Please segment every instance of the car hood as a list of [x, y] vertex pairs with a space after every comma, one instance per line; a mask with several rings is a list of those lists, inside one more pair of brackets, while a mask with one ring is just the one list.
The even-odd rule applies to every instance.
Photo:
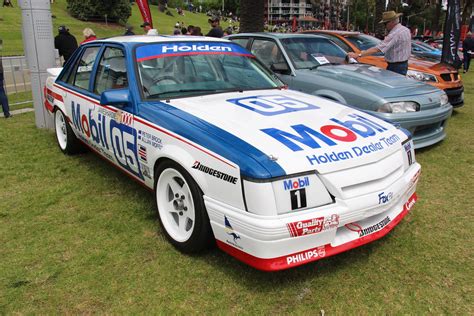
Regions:
[[[176, 132], [183, 133], [185, 128], [188, 132], [185, 136], [198, 143], [205, 144], [204, 138], [208, 138], [207, 143], [220, 143], [223, 151], [233, 150], [235, 157], [225, 157], [236, 163], [238, 156], [251, 156], [251, 162], [264, 164], [278, 164], [286, 175], [312, 170], [325, 173], [378, 161], [400, 149], [400, 144], [408, 138], [403, 131], [386, 122], [367, 114], [325, 99], [290, 90], [278, 90], [274, 89], [217, 94], [195, 97], [166, 100], [166, 111], [172, 113], [176, 116], [187, 121], [186, 127]], [[158, 106], [154, 115], [159, 115]], [[271, 174], [272, 177], [281, 175]], [[237, 162], [242, 170], [242, 165]]]
[[413, 56], [409, 58], [409, 66], [415, 70], [422, 71], [434, 74], [447, 73], [456, 73], [457, 71], [455, 68], [449, 65], [441, 63], [438, 61], [431, 61], [421, 58], [415, 57], [417, 56]]
[[347, 65], [335, 65], [318, 67], [316, 70], [308, 70], [304, 72], [310, 72], [316, 75], [355, 85], [366, 91], [385, 98], [403, 97], [428, 93], [432, 93], [436, 89], [431, 86], [395, 73], [374, 66], [363, 64], [349, 64]]

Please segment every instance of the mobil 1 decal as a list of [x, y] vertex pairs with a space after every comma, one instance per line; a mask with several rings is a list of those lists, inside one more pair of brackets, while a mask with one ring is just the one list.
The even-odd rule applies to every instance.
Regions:
[[286, 180], [283, 183], [285, 191], [289, 191], [291, 204], [291, 209], [294, 210], [307, 207], [306, 188], [309, 184], [309, 177], [303, 177], [301, 178]]
[[115, 161], [122, 167], [134, 175], [143, 180], [143, 176], [139, 165], [137, 151], [137, 132], [133, 127], [129, 126], [130, 122], [119, 119], [117, 120], [121, 113], [115, 113], [100, 106], [97, 111], [91, 109], [83, 108], [80, 104], [73, 101], [71, 104], [72, 121], [73, 125], [80, 133], [81, 138], [106, 157], [113, 161]]

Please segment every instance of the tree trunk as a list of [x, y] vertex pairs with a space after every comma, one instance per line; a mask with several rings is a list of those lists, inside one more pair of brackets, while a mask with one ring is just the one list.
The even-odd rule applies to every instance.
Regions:
[[375, 3], [375, 18], [374, 16], [375, 22], [375, 35], [376, 37], [381, 39], [384, 37], [385, 33], [385, 28], [384, 24], [380, 23], [379, 23], [382, 19], [382, 15], [385, 10], [385, 6], [386, 2], [385, 0], [376, 0]]
[[432, 22], [431, 25], [431, 30], [434, 37], [438, 32], [439, 30], [439, 21], [441, 16], [442, 0], [437, 0], [436, 3], [435, 13], [433, 16]]
[[166, 0], [159, 0], [158, 3], [158, 7], [160, 12], [165, 12], [166, 6]]
[[264, 32], [264, 0], [241, 0], [240, 5], [240, 32]]
[[462, 12], [462, 21], [461, 25], [469, 25], [470, 19], [470, 17], [472, 13], [473, 5], [472, 0], [464, 0], [464, 4]]

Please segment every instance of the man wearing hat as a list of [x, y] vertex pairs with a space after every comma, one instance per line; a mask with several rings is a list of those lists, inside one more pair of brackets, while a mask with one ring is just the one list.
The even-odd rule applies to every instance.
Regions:
[[59, 34], [54, 38], [55, 48], [59, 50], [58, 51], [60, 56], [63, 56], [65, 64], [67, 61], [77, 48], [78, 46], [77, 42], [74, 36], [69, 33], [69, 29], [67, 29], [65, 25], [61, 25], [58, 29]]
[[211, 17], [208, 21], [211, 25], [212, 28], [206, 36], [212, 37], [221, 38], [224, 36], [223, 31], [219, 24], [220, 22], [218, 17], [214, 16], [215, 17]]
[[385, 59], [388, 64], [387, 69], [405, 76], [408, 70], [408, 59], [411, 54], [411, 34], [409, 29], [400, 24], [399, 18], [403, 13], [397, 13], [394, 11], [388, 11], [383, 13], [382, 20], [378, 23], [383, 23], [389, 33], [378, 45], [367, 50], [364, 50], [357, 54], [351, 51], [348, 55], [349, 58], [354, 58], [356, 59], [360, 57], [372, 55], [382, 51], [385, 55]]
[[141, 25], [139, 26], [142, 28], [143, 28], [145, 34], [148, 34], [148, 31], [152, 29], [150, 24], [149, 22], [145, 22]]

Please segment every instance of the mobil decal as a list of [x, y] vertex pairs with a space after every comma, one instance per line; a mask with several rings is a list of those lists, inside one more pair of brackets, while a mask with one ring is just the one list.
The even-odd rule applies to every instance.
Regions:
[[90, 109], [84, 113], [81, 110], [81, 104], [71, 101], [72, 122], [76, 130], [80, 131], [80, 136], [86, 141], [100, 151], [104, 153], [113, 152], [115, 159], [119, 165], [141, 179], [143, 178], [138, 161], [137, 151], [137, 133], [135, 129], [117, 121], [109, 115], [105, 115], [101, 112], [95, 112]]
[[302, 178], [298, 178], [295, 180], [291, 179], [287, 180], [284, 180], [283, 184], [284, 186], [284, 190], [289, 190], [302, 188], [306, 187], [310, 185], [309, 178], [307, 176]]
[[[331, 118], [329, 124], [323, 125], [316, 128], [310, 127], [303, 124], [299, 124], [290, 126], [293, 131], [286, 131], [275, 128], [269, 128], [261, 129], [261, 131], [275, 139], [294, 152], [303, 150], [303, 146], [308, 147], [312, 149], [335, 146], [339, 143], [352, 143], [361, 138], [368, 138], [387, 131], [387, 129], [374, 121], [362, 116], [355, 114], [349, 114], [349, 119], [343, 120]], [[377, 150], [380, 146], [374, 146], [373, 150]], [[335, 159], [340, 155], [335, 155]]]

